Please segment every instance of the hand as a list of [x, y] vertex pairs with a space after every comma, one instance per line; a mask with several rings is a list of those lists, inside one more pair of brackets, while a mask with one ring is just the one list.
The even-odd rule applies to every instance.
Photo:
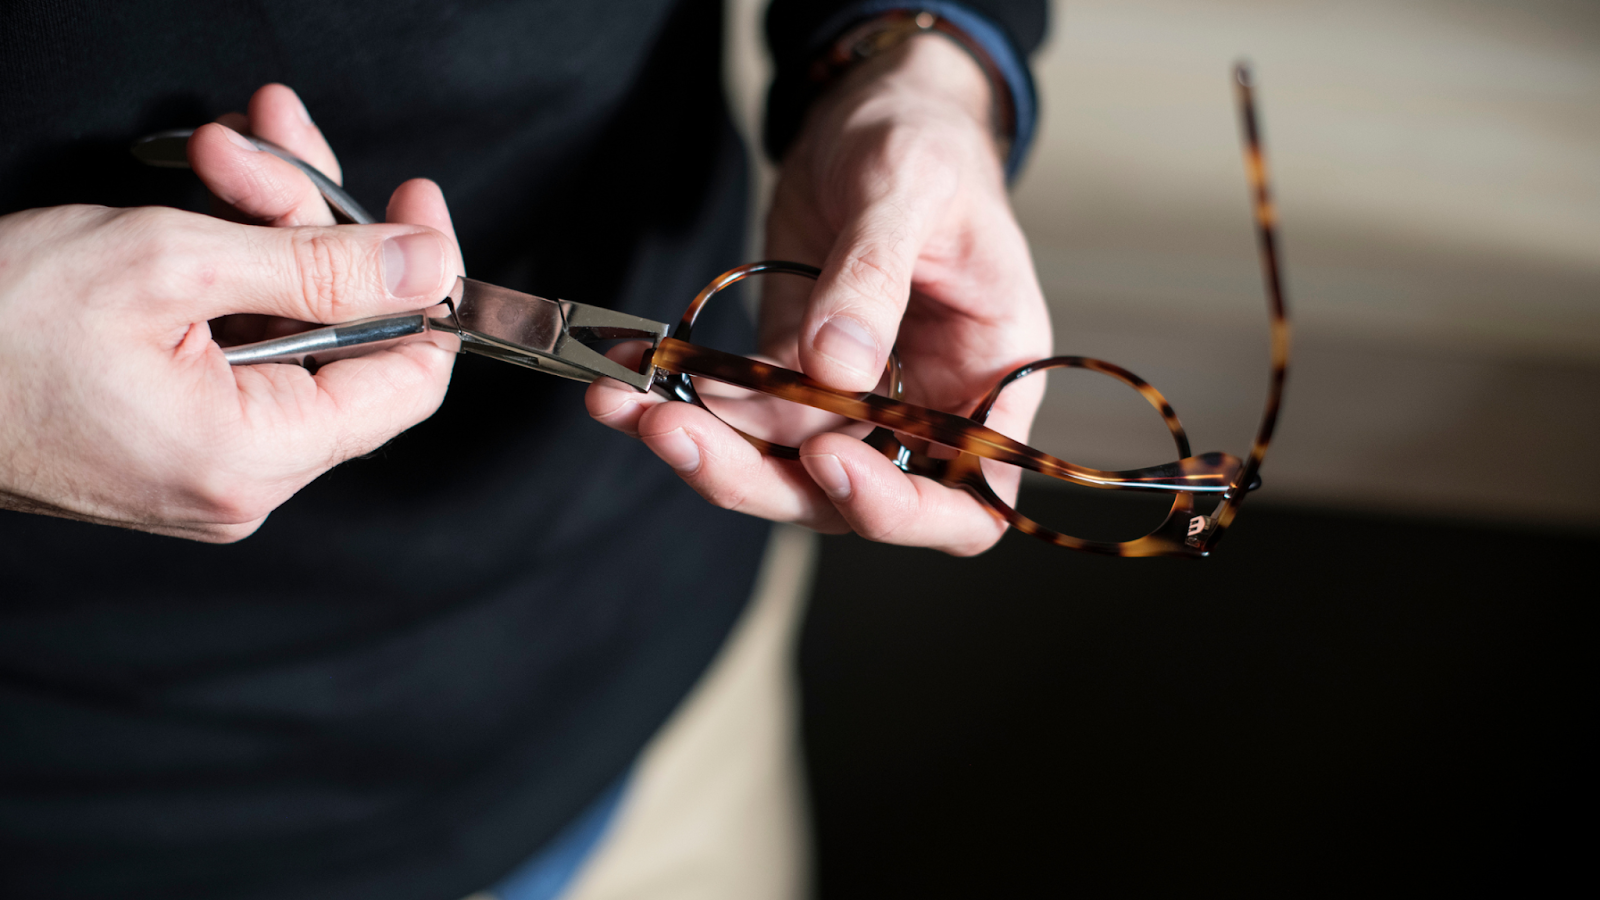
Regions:
[[[0, 506], [210, 541], [233, 541], [252, 533], [271, 511], [328, 468], [375, 448], [434, 412], [446, 391], [454, 353], [424, 341], [325, 365], [315, 373], [288, 364], [230, 368], [212, 334], [210, 321], [236, 313], [328, 324], [429, 306], [447, 293], [462, 268], [442, 196], [429, 181], [408, 181], [391, 198], [388, 225], [335, 226], [308, 179], [283, 161], [234, 143], [230, 129], [214, 123], [198, 130], [190, 145], [191, 160], [206, 183], [242, 216], [280, 227], [241, 224], [165, 208], [111, 209], [76, 205], [0, 216]], [[283, 145], [337, 177], [337, 162], [286, 87], [270, 86], [257, 93], [243, 127]]]
[[[240, 135], [240, 131], [269, 140], [309, 163], [337, 183], [342, 183], [342, 169], [335, 155], [295, 92], [283, 84], [267, 84], [251, 97], [247, 114], [227, 113], [212, 124], [197, 129], [188, 146], [191, 166], [213, 192], [217, 215], [236, 221], [280, 227], [335, 224], [335, 217], [312, 182], [296, 167], [271, 154], [259, 152]], [[448, 210], [436, 185], [425, 179], [415, 179], [402, 185], [395, 193], [386, 215], [387, 222], [426, 225], [450, 237], [458, 265], [460, 256]], [[241, 314], [211, 320], [212, 336], [224, 346], [247, 343], [298, 332], [314, 326], [282, 317]]]
[[[1050, 325], [1025, 240], [1011, 212], [990, 118], [991, 90], [981, 71], [966, 53], [941, 36], [920, 36], [857, 69], [817, 101], [782, 166], [767, 226], [767, 257], [819, 264], [824, 272], [810, 296], [764, 296], [760, 325], [762, 352], [842, 390], [872, 390], [894, 346], [906, 371], [907, 401], [965, 415], [1009, 369], [1050, 354]], [[1005, 532], [1005, 523], [966, 493], [903, 472], [863, 442], [830, 432], [802, 443], [799, 463], [763, 456], [720, 421], [702, 409], [632, 392], [615, 383], [597, 382], [588, 395], [589, 409], [603, 423], [641, 438], [703, 496], [720, 506], [830, 532], [852, 530], [874, 540], [973, 554], [987, 549]], [[987, 424], [1024, 441], [1043, 390], [1042, 379], [1027, 379], [1006, 391]], [[1006, 500], [1015, 496], [1016, 481], [991, 484]]]

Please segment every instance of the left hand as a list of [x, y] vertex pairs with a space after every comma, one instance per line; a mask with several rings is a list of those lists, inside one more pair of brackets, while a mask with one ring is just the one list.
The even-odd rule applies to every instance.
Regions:
[[[246, 113], [231, 112], [196, 130], [188, 145], [191, 166], [215, 197], [213, 213], [223, 218], [273, 227], [334, 226], [336, 219], [315, 185], [295, 166], [271, 154], [256, 150], [239, 136], [241, 132], [269, 140], [307, 162], [336, 183], [342, 184], [342, 170], [336, 155], [296, 93], [287, 85], [272, 83], [259, 88], [250, 98]], [[448, 209], [438, 186], [425, 178], [407, 180], [393, 194], [385, 213], [385, 222], [427, 225], [447, 236], [452, 247], [453, 265], [459, 275], [465, 272]], [[245, 314], [220, 317], [210, 323], [214, 338], [227, 345], [249, 343], [303, 331], [313, 325], [279, 317]]]
[[[991, 89], [979, 66], [961, 49], [941, 36], [925, 34], [859, 66], [817, 101], [783, 162], [768, 221], [766, 257], [814, 263], [824, 271], [809, 296], [767, 293], [759, 325], [763, 353], [843, 391], [874, 390], [892, 347], [899, 351], [909, 402], [966, 415], [1006, 371], [1050, 354], [1050, 323], [1024, 238], [1009, 206], [999, 151], [991, 124]], [[902, 471], [861, 441], [835, 432], [813, 436], [802, 444], [799, 463], [763, 455], [709, 412], [601, 380], [588, 393], [588, 410], [604, 424], [641, 438], [703, 496], [719, 506], [829, 532], [853, 530], [872, 540], [935, 548], [962, 555], [981, 553], [999, 539], [1007, 525], [969, 494]], [[1042, 379], [1026, 379], [1005, 392], [987, 424], [1024, 441], [1042, 393]], [[991, 485], [1004, 499], [1015, 497], [1015, 480]]]

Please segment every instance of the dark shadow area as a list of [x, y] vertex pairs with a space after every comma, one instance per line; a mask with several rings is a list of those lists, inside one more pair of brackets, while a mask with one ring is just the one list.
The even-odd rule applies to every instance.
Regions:
[[[1560, 534], [1248, 505], [1214, 559], [1200, 562], [1103, 558], [1061, 550], [1013, 533], [982, 558], [966, 559], [825, 537], [817, 586], [801, 644], [805, 736], [817, 833], [820, 898], [1222, 893], [1340, 895], [1381, 886], [1434, 893], [1503, 884], [1524, 889], [1577, 872], [1589, 740], [1593, 583], [1586, 576], [1600, 546], [1594, 534]], [[1107, 516], [1119, 515], [1116, 495], [1104, 494]]]

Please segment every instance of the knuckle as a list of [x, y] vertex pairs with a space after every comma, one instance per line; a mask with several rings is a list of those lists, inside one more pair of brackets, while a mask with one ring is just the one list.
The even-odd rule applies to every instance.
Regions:
[[968, 536], [947, 548], [945, 552], [952, 556], [966, 558], [978, 556], [990, 550], [999, 540], [1003, 532], [987, 528], [984, 532]]
[[248, 524], [263, 518], [273, 510], [277, 504], [267, 491], [229, 479], [209, 479], [191, 487], [191, 504], [208, 525], [235, 526]]
[[199, 540], [209, 543], [222, 545], [237, 543], [254, 534], [264, 524], [265, 516], [255, 520], [236, 524], [205, 526], [196, 536]]
[[897, 528], [889, 527], [877, 522], [859, 522], [853, 527], [858, 535], [870, 541], [882, 543], [894, 543], [892, 539]]
[[277, 217], [292, 216], [313, 199], [310, 183], [301, 175], [299, 181], [264, 174], [258, 181], [261, 193], [260, 214]]
[[203, 253], [196, 253], [199, 238], [187, 216], [177, 211], [157, 208], [134, 210], [117, 222], [125, 231], [124, 242], [125, 255], [121, 264], [130, 283], [141, 286], [154, 299], [172, 298], [194, 292], [194, 280], [206, 281], [208, 270], [202, 261]]
[[707, 501], [720, 508], [734, 512], [741, 512], [748, 501], [748, 491], [738, 483], [714, 479], [710, 479], [699, 486], [699, 492]]
[[1008, 527], [1004, 522], [993, 516], [988, 516], [986, 521], [965, 529], [952, 544], [944, 548], [945, 553], [958, 557], [974, 557], [982, 554], [993, 548], [1004, 535]]
[[295, 232], [291, 242], [293, 263], [297, 283], [306, 312], [314, 321], [331, 323], [343, 321], [342, 311], [348, 304], [351, 292], [357, 288], [357, 268], [350, 246], [324, 229], [303, 229]]
[[904, 529], [918, 521], [916, 510], [908, 508], [902, 504], [896, 504], [892, 507], [865, 514], [858, 512], [853, 529], [862, 537], [875, 542], [897, 544], [903, 542], [897, 539]]
[[758, 456], [757, 468], [740, 465], [738, 461], [714, 456], [708, 450], [703, 448], [703, 462], [696, 474], [699, 478], [696, 483], [696, 489], [707, 501], [720, 508], [735, 512], [745, 512], [752, 501], [752, 488], [763, 481], [759, 467], [761, 462]]
[[170, 207], [148, 206], [113, 211], [114, 219], [124, 227], [142, 230], [149, 233], [162, 233], [182, 229], [190, 219], [191, 214]]
[[845, 261], [841, 269], [841, 278], [849, 286], [864, 296], [876, 298], [892, 294], [898, 286], [896, 274], [885, 258], [886, 254], [879, 246], [869, 245]]
[[128, 252], [130, 264], [147, 267], [165, 262], [177, 253], [182, 242], [178, 235], [181, 229], [180, 223], [165, 210], [148, 208], [133, 211], [119, 218], [116, 223], [124, 233], [124, 246]]
[[209, 448], [204, 454], [189, 454], [176, 490], [179, 501], [188, 514], [208, 526], [237, 526], [255, 522], [265, 517], [288, 497], [268, 479], [250, 474], [238, 464], [236, 449], [225, 440], [209, 439], [203, 435], [190, 434], [197, 446]]

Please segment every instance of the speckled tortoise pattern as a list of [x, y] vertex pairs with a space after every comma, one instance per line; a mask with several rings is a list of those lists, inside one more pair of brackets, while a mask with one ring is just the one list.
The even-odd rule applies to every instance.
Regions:
[[[1126, 369], [1100, 360], [1077, 356], [1059, 356], [1030, 363], [1006, 374], [966, 417], [905, 403], [899, 360], [890, 354], [887, 395], [836, 391], [799, 372], [689, 343], [694, 323], [709, 299], [736, 282], [757, 274], [782, 273], [817, 279], [820, 270], [800, 263], [773, 261], [751, 263], [722, 273], [693, 300], [673, 334], [645, 355], [640, 371], [656, 366], [655, 388], [673, 398], [705, 407], [689, 376], [706, 378], [791, 401], [877, 426], [864, 440], [904, 470], [969, 492], [1013, 528], [1060, 546], [1116, 556], [1207, 557], [1233, 522], [1246, 494], [1260, 485], [1258, 473], [1275, 428], [1288, 366], [1289, 332], [1276, 247], [1275, 218], [1256, 116], [1250, 70], [1242, 63], [1233, 72], [1270, 321], [1271, 379], [1264, 413], [1250, 454], [1245, 460], [1220, 452], [1191, 455], [1188, 438], [1173, 408], [1158, 390]], [[983, 424], [1003, 389], [1021, 379], [1052, 368], [1082, 368], [1110, 376], [1137, 390], [1162, 416], [1180, 457], [1173, 463], [1125, 471], [1106, 471], [1072, 464], [1000, 434]], [[996, 495], [981, 471], [981, 459], [996, 460], [1068, 482], [1104, 489], [1169, 492], [1174, 500], [1165, 520], [1152, 532], [1135, 540], [1118, 542], [1091, 541], [1056, 532], [1025, 517]], [[953, 458], [941, 459], [911, 450], [901, 435], [959, 450]], [[799, 459], [799, 450], [740, 432], [754, 447], [780, 458]], [[1195, 493], [1221, 494], [1221, 500], [1208, 516], [1196, 511]]]

